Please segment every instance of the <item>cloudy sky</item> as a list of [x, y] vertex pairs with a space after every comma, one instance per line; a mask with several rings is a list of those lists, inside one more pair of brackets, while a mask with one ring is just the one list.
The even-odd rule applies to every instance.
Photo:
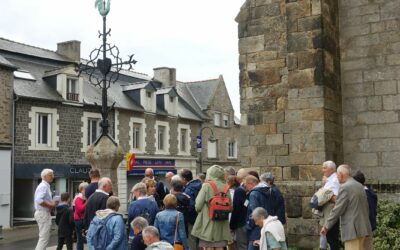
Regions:
[[[244, 0], [111, 0], [111, 10], [108, 16], [108, 26], [112, 29], [109, 41], [119, 47], [123, 58], [133, 53], [137, 62], [135, 70], [152, 76], [153, 68], [163, 66], [177, 68], [177, 79], [181, 81], [195, 81], [216, 78], [221, 74], [223, 75], [237, 116], [240, 116], [239, 84], [238, 79], [238, 53], [237, 24], [234, 20]], [[1, 0], [0, 31], [0, 37], [56, 51], [56, 43], [69, 40], [81, 40], [81, 56], [87, 58], [91, 50], [102, 43], [97, 36], [102, 26], [102, 20], [94, 6], [95, 0]]]

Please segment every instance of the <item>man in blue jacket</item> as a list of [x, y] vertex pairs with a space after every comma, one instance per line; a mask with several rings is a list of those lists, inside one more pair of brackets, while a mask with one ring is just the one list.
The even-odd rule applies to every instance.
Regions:
[[249, 244], [248, 245], [248, 250], [259, 250], [258, 246], [254, 245], [254, 241], [259, 240], [260, 238], [260, 228], [256, 226], [254, 221], [251, 217], [253, 210], [258, 207], [262, 207], [267, 210], [268, 214], [274, 216], [278, 216], [278, 218], [283, 224], [287, 221], [285, 219], [284, 206], [283, 207], [283, 211], [277, 210], [276, 207], [280, 207], [275, 203], [279, 203], [283, 202], [283, 198], [276, 197], [273, 189], [269, 187], [264, 183], [260, 183], [260, 182], [255, 176], [249, 175], [244, 180], [244, 184], [245, 188], [248, 193], [248, 199], [245, 205], [247, 205], [247, 226], [246, 224]]
[[184, 193], [188, 195], [190, 197], [189, 204], [189, 210], [188, 214], [189, 218], [188, 225], [188, 232], [189, 236], [188, 237], [189, 245], [190, 249], [198, 249], [197, 245], [197, 239], [191, 235], [191, 232], [197, 216], [197, 213], [195, 209], [195, 201], [198, 194], [201, 188], [202, 184], [202, 182], [198, 179], [194, 179], [193, 181], [193, 176], [192, 172], [188, 169], [183, 169], [180, 173], [180, 175], [181, 179], [185, 186], [185, 188]]

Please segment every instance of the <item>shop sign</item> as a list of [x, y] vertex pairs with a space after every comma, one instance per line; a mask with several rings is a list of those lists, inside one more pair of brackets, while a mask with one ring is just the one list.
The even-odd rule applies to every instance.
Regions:
[[88, 175], [89, 173], [91, 168], [89, 167], [71, 167], [69, 170], [70, 174], [73, 175]]

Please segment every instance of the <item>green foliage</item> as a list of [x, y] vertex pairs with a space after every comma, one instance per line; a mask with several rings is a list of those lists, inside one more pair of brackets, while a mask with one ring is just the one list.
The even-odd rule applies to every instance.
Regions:
[[376, 233], [374, 237], [374, 249], [377, 250], [400, 249], [400, 204], [393, 202], [384, 200], [378, 202], [378, 207], [377, 228]]

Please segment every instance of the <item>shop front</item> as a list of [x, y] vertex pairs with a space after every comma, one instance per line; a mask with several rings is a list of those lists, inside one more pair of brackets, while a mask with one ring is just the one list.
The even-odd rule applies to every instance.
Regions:
[[78, 187], [81, 182], [89, 180], [89, 176], [90, 166], [88, 165], [51, 164], [16, 164], [15, 167], [14, 196], [14, 219], [19, 220], [32, 219], [34, 212], [34, 195], [36, 188], [42, 180], [40, 176], [42, 169], [49, 168], [53, 170], [55, 176], [54, 180], [51, 184], [51, 188], [53, 196], [59, 195], [64, 192], [68, 192], [72, 198], [78, 193]]

